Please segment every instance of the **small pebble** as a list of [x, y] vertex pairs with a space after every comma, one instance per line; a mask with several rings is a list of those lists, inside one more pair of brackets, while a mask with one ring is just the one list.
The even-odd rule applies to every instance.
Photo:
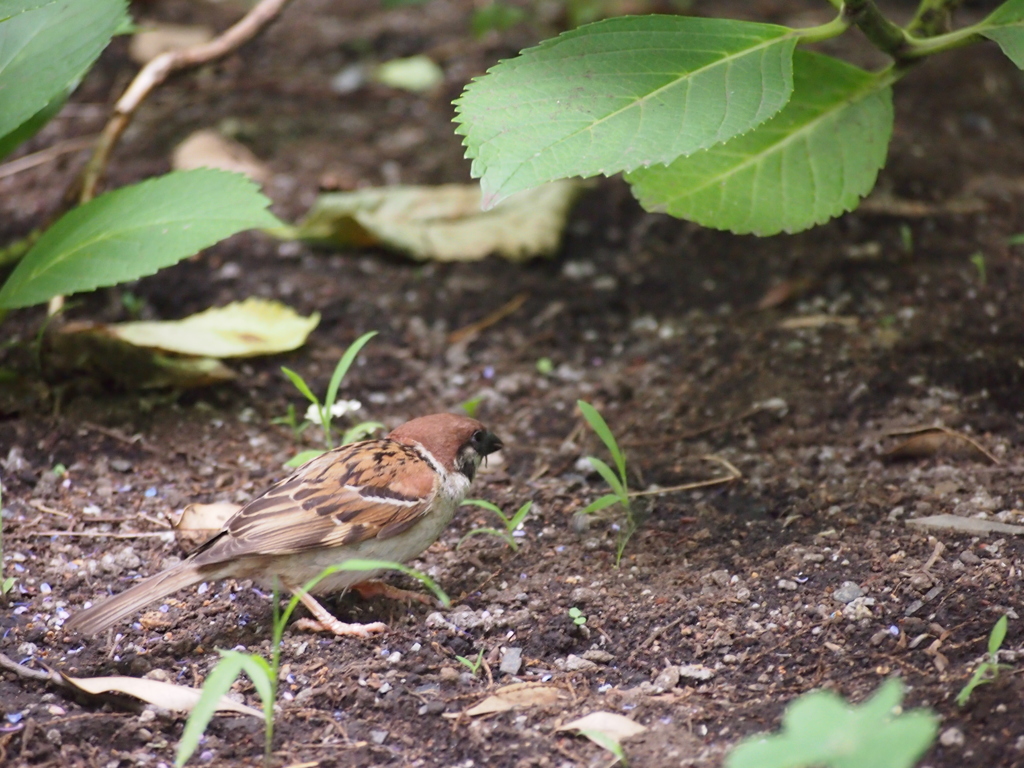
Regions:
[[604, 664], [611, 662], [614, 658], [613, 654], [601, 649], [590, 649], [582, 654], [582, 658], [592, 662]]
[[850, 581], [845, 581], [840, 587], [835, 590], [832, 596], [836, 601], [846, 604], [851, 602], [856, 599], [864, 596], [865, 592], [857, 583]]
[[660, 672], [654, 681], [654, 686], [665, 691], [672, 690], [678, 685], [680, 678], [680, 670], [678, 666], [668, 666]]
[[442, 682], [446, 682], [450, 683], [459, 681], [460, 676], [460, 672], [452, 667], [447, 666], [441, 668], [439, 675]]
[[499, 669], [501, 673], [512, 676], [518, 674], [522, 664], [522, 655], [523, 649], [518, 647], [511, 647], [506, 649], [501, 661]]
[[981, 558], [971, 550], [963, 550], [959, 556], [959, 560], [966, 565], [975, 565], [981, 562]]
[[940, 744], [947, 747], [962, 746], [965, 742], [965, 738], [963, 733], [959, 728], [951, 727], [942, 732], [939, 738]]
[[445, 703], [442, 701], [434, 701], [428, 702], [419, 708], [418, 713], [421, 715], [435, 715], [443, 713], [445, 710]]
[[378, 745], [383, 745], [389, 735], [388, 731], [380, 730], [371, 730], [369, 735], [372, 742]]
[[568, 672], [583, 671], [591, 670], [598, 668], [595, 663], [574, 654], [569, 654], [565, 660], [564, 665], [564, 670]]
[[792, 591], [796, 590], [798, 586], [796, 582], [792, 580], [784, 579], [779, 579], [777, 583], [778, 588], [784, 590]]
[[702, 681], [708, 681], [716, 675], [715, 671], [702, 665], [695, 664], [681, 665], [678, 669], [680, 677]]

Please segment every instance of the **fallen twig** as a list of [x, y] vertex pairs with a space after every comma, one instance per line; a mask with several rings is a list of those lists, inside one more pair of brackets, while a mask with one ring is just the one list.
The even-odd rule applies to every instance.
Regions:
[[25, 155], [0, 166], [0, 180], [56, 159], [62, 155], [77, 152], [88, 148], [93, 145], [97, 138], [98, 134], [74, 138], [59, 142], [51, 146], [33, 153]]
[[483, 330], [499, 322], [519, 309], [527, 301], [528, 293], [520, 293], [514, 297], [500, 308], [478, 321], [452, 332], [448, 338], [449, 343], [454, 344], [476, 335]]
[[731, 482], [742, 477], [742, 473], [728, 460], [714, 455], [701, 456], [702, 460], [718, 462], [723, 465], [730, 474], [726, 476], [664, 488], [630, 492], [627, 496], [632, 497], [659, 495], [697, 489]]
[[107, 166], [109, 158], [116, 144], [141, 104], [155, 88], [164, 82], [172, 73], [211, 62], [224, 57], [253, 38], [276, 18], [291, 0], [262, 0], [240, 20], [219, 36], [206, 43], [183, 50], [163, 53], [150, 61], [142, 68], [115, 105], [112, 116], [101, 133], [88, 163], [65, 197], [67, 201], [87, 202], [93, 198]]
[[14, 661], [4, 654], [0, 652], [0, 667], [16, 674], [21, 677], [28, 679], [49, 682], [62, 687], [65, 685], [63, 678], [56, 672], [49, 670], [38, 670], [27, 667]]

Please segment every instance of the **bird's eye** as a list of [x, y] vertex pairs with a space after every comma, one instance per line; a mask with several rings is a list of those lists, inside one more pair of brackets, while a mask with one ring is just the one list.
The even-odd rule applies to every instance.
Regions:
[[484, 434], [485, 434], [483, 430], [478, 430], [473, 433], [470, 441], [473, 446], [477, 447], [481, 445], [484, 439]]

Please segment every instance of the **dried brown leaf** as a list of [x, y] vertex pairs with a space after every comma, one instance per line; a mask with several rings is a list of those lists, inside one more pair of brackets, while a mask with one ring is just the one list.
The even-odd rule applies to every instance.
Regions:
[[[77, 678], [61, 674], [62, 678], [72, 687], [84, 692], [94, 695], [106, 693], [122, 693], [172, 711], [190, 711], [198, 701], [202, 690], [151, 679], [120, 676]], [[217, 711], [231, 711], [260, 718], [264, 716], [262, 712], [234, 701], [225, 696], [219, 700]]]

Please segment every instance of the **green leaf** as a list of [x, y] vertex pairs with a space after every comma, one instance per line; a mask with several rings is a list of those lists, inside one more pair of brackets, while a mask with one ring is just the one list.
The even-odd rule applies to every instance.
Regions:
[[532, 501], [526, 501], [507, 523], [507, 526], [510, 531], [515, 531], [529, 513], [532, 507]]
[[0, 308], [16, 308], [44, 302], [56, 295], [77, 293], [149, 275], [243, 229], [274, 226], [279, 221], [265, 209], [269, 202], [252, 182], [239, 174], [207, 169], [172, 173], [110, 192], [68, 212], [40, 237], [0, 290]]
[[621, 502], [621, 498], [615, 494], [607, 494], [595, 500], [582, 509], [578, 514], [590, 514], [614, 505]]
[[500, 508], [491, 502], [481, 499], [465, 499], [459, 506], [476, 506], [487, 510], [494, 513], [500, 517], [503, 522], [507, 525], [509, 521]]
[[386, 429], [386, 426], [382, 423], [374, 421], [360, 422], [344, 432], [340, 442], [341, 445], [346, 445], [350, 443], [359, 441], [369, 437], [375, 432], [382, 429]]
[[[335, 402], [340, 384], [358, 353], [366, 343], [378, 333], [377, 331], [370, 331], [357, 338], [346, 350], [336, 366], [329, 384], [324, 404], [324, 408], [328, 416]], [[329, 425], [329, 421], [324, 424], [325, 430]]]
[[758, 734], [744, 741], [729, 754], [724, 768], [796, 768], [821, 765], [833, 768], [910, 768], [931, 743], [937, 730], [937, 719], [927, 710], [916, 710], [902, 714], [895, 714], [904, 694], [899, 680], [889, 680], [881, 685], [874, 696], [859, 706], [851, 706], [833, 692], [817, 691], [801, 696], [788, 707], [783, 717], [783, 730], [777, 735]]
[[[70, 94], [70, 90], [66, 89], [52, 98], [42, 109], [6, 135], [0, 137], [0, 161], [24, 142], [33, 136], [61, 110]], [[0, 26], [0, 34], [4, 28]]]
[[318, 399], [301, 376], [296, 372], [282, 365], [281, 370], [289, 379], [298, 390], [314, 405], [319, 409], [321, 404]]
[[693, 221], [708, 227], [761, 235], [801, 231], [854, 208], [874, 185], [879, 170], [884, 164], [893, 124], [892, 94], [886, 79], [826, 56], [798, 50], [794, 58], [795, 86], [792, 101], [775, 117], [749, 133], [698, 154], [682, 158], [667, 166], [652, 166], [626, 175], [643, 207]]
[[189, 716], [179, 742], [174, 765], [179, 768], [187, 762], [198, 746], [200, 740], [217, 708], [220, 698], [228, 692], [243, 668], [241, 654], [229, 655], [225, 654], [206, 678], [198, 701]]
[[316, 450], [306, 450], [297, 454], [283, 465], [286, 467], [293, 468], [301, 466], [315, 458], [322, 455], [326, 451]]
[[991, 631], [988, 643], [988, 653], [994, 660], [1005, 639], [1007, 632], [1008, 620], [1008, 616], [1004, 614], [996, 623]]
[[241, 669], [250, 677], [263, 705], [265, 715], [272, 717], [275, 697], [274, 674], [272, 669], [268, 662], [260, 656], [254, 654], [242, 653], [235, 651], [219, 651], [224, 656], [236, 654], [241, 657]]
[[42, 110], [88, 69], [106, 46], [126, 15], [126, 2], [121, 0], [0, 0], [0, 137], [6, 136]]
[[487, 208], [518, 191], [565, 177], [606, 175], [673, 160], [746, 132], [778, 112], [790, 98], [792, 87], [792, 57], [797, 38], [789, 28], [774, 25], [679, 16], [651, 15], [608, 19], [567, 32], [494, 67], [471, 83], [457, 103], [456, 132], [464, 136], [467, 157], [473, 160], [471, 175], [480, 178]]
[[613, 470], [604, 462], [596, 457], [588, 456], [587, 459], [593, 467], [611, 487], [616, 494], [621, 498], [626, 498], [627, 495], [626, 490], [621, 481], [615, 474]]
[[1024, 69], [1024, 0], [1007, 0], [980, 24], [980, 34], [998, 44], [1006, 56], [1011, 59], [1018, 68]]
[[618, 446], [615, 437], [599, 412], [591, 405], [585, 401], [578, 400], [577, 405], [585, 419], [591, 427], [604, 443], [613, 458], [624, 486], [626, 477], [625, 458]]

